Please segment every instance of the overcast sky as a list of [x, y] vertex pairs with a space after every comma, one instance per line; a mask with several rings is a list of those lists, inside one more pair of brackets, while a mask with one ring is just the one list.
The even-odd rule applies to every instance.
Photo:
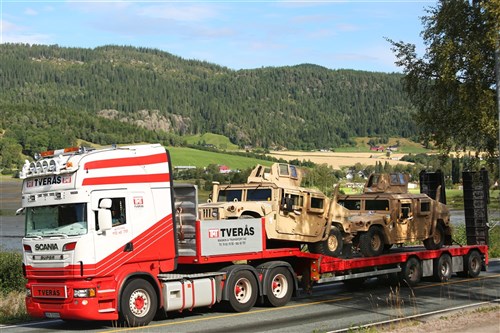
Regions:
[[60, 0], [46, 1], [0, 0], [1, 30], [0, 43], [58, 44], [59, 46], [92, 48], [105, 45], [126, 45], [159, 49], [187, 59], [203, 60], [237, 70], [274, 66], [283, 66], [311, 63], [334, 69], [341, 68], [385, 72], [402, 72], [394, 64], [395, 58], [385, 37], [416, 44], [420, 53], [424, 52], [420, 34], [422, 30], [421, 16], [426, 15], [425, 8], [436, 6], [436, 1], [214, 1], [106, 1], [102, 0], [86, 1], [66, 1]]

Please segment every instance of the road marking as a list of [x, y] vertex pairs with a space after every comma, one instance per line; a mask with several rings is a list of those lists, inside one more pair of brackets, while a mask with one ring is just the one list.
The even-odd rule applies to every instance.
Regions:
[[302, 304], [298, 304], [266, 309], [250, 311], [249, 312], [237, 313], [229, 314], [206, 318], [200, 318], [192, 319], [176, 322], [149, 325], [147, 326], [127, 328], [122, 328], [114, 330], [107, 330], [102, 332], [122, 332], [134, 330], [154, 328], [163, 327], [182, 324], [192, 323], [200, 321], [219, 319], [240, 316], [265, 312], [281, 310], [295, 308], [312, 305], [319, 304], [335, 302], [349, 300], [353, 297], [344, 297], [342, 298], [338, 298], [331, 300], [316, 301], [316, 302]]
[[435, 283], [434, 284], [419, 286], [413, 287], [413, 289], [423, 289], [438, 286], [454, 284], [460, 284], [460, 283], [476, 281], [493, 278], [498, 277], [500, 277], [500, 274], [494, 274], [496, 275], [487, 276], [483, 277], [469, 278], [466, 280], [451, 281]]

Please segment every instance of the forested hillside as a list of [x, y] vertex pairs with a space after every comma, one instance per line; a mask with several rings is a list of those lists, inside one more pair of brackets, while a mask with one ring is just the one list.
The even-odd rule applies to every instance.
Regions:
[[[186, 60], [158, 50], [132, 47], [105, 46], [93, 49], [2, 44], [0, 67], [0, 108], [3, 116], [1, 126], [3, 138], [10, 138], [21, 143], [24, 151], [31, 151], [30, 145], [53, 147], [57, 141], [70, 141], [79, 138], [103, 144], [155, 140], [173, 144], [182, 142], [181, 135], [211, 132], [228, 136], [234, 144], [266, 147], [286, 147], [292, 149], [332, 148], [347, 144], [356, 136], [390, 136], [413, 137], [417, 134], [409, 104], [402, 92], [401, 75], [347, 70], [332, 70], [309, 64], [287, 67], [274, 67], [237, 71], [201, 61]], [[33, 140], [34, 135], [46, 137], [42, 140]]]

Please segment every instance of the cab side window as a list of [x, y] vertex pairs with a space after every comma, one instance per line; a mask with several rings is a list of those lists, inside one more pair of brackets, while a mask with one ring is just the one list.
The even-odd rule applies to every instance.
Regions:
[[110, 211], [111, 209], [112, 217], [112, 223], [113, 227], [125, 224], [126, 222], [125, 198], [112, 198], [112, 205]]

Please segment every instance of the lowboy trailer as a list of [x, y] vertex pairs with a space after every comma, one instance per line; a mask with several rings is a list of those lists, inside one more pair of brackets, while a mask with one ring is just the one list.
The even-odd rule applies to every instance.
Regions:
[[488, 264], [487, 246], [450, 246], [435, 250], [420, 248], [397, 248], [377, 257], [359, 257], [344, 259], [309, 253], [299, 244], [287, 243], [281, 247], [271, 246], [266, 235], [265, 218], [249, 218], [201, 221], [198, 217], [197, 188], [192, 185], [173, 184], [169, 153], [161, 145], [140, 145], [96, 150], [74, 149], [47, 152], [37, 161], [25, 164], [21, 173], [23, 179], [22, 208], [25, 214], [26, 232], [23, 241], [23, 267], [27, 282], [26, 307], [32, 317], [59, 318], [66, 320], [119, 320], [123, 325], [136, 326], [148, 325], [156, 315], [225, 303], [230, 310], [239, 312], [248, 311], [259, 301], [275, 307], [283, 306], [301, 291], [311, 291], [313, 285], [338, 281], [356, 285], [371, 277], [392, 274], [408, 285], [415, 285], [424, 277], [431, 276], [440, 281], [447, 281], [454, 273], [475, 278]]

